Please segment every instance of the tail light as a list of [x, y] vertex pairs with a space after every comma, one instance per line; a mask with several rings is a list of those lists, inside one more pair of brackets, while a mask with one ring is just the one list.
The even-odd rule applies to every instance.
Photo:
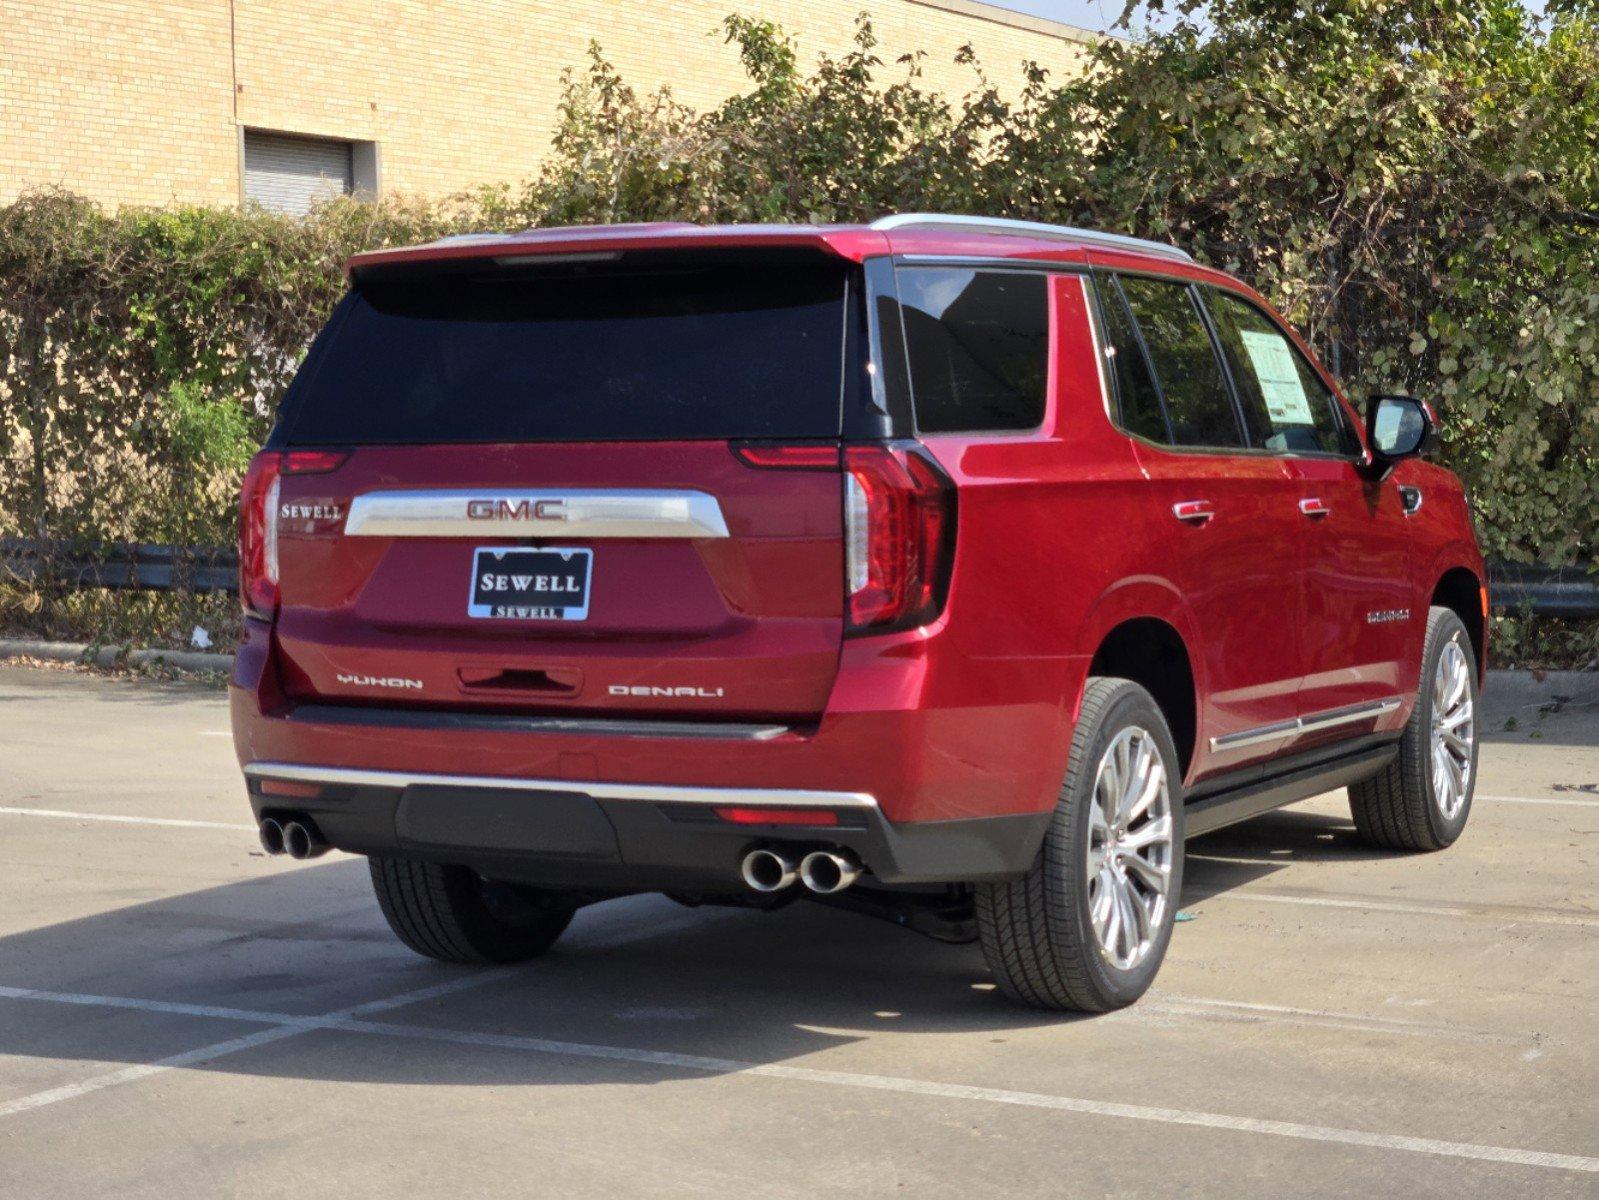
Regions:
[[348, 458], [348, 451], [296, 450], [292, 451], [262, 451], [250, 463], [241, 489], [239, 531], [239, 590], [241, 603], [246, 614], [270, 621], [278, 608], [278, 534], [277, 523], [282, 476], [323, 473], [335, 470]]
[[913, 442], [848, 446], [845, 450], [845, 510], [847, 626], [850, 633], [880, 633], [916, 627], [934, 620], [943, 608], [953, 561], [956, 509], [956, 489], [923, 448]]
[[[844, 446], [847, 633], [855, 634], [891, 632], [927, 624], [942, 612], [953, 561], [956, 513], [956, 488], [920, 443], [903, 441]], [[738, 442], [731, 449], [744, 464], [763, 469], [838, 470], [839, 448], [831, 443]]]

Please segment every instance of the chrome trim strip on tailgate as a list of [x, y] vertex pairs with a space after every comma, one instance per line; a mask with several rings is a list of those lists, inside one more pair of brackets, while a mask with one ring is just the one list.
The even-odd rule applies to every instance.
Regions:
[[878, 801], [869, 793], [751, 788], [732, 788], [596, 782], [579, 780], [511, 778], [507, 777], [434, 774], [255, 761], [243, 767], [246, 777], [353, 786], [401, 789], [413, 785], [582, 794], [597, 799], [744, 807], [827, 808], [875, 809]]
[[351, 502], [344, 529], [346, 536], [462, 538], [487, 539], [500, 536], [582, 538], [726, 538], [730, 534], [715, 496], [691, 489], [593, 489], [522, 491], [487, 489], [375, 491], [356, 496]]
[[292, 721], [360, 726], [427, 729], [464, 729], [483, 732], [589, 734], [613, 737], [656, 738], [685, 738], [736, 741], [768, 741], [794, 732], [792, 725], [628, 718], [593, 718], [562, 716], [528, 716], [443, 710], [387, 708], [363, 705], [300, 704], [289, 710], [286, 717]]
[[1307, 732], [1313, 732], [1384, 716], [1401, 707], [1402, 699], [1397, 696], [1373, 702], [1366, 702], [1294, 719], [1275, 723], [1208, 739], [1212, 751], [1237, 749]]

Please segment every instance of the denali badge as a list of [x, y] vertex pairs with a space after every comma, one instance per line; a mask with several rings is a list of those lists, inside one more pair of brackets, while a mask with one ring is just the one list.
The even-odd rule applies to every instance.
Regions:
[[1392, 610], [1377, 610], [1368, 612], [1366, 618], [1367, 624], [1374, 624], [1400, 622], [1408, 620], [1410, 616], [1410, 609], [1396, 609]]
[[608, 689], [610, 695], [614, 696], [688, 698], [722, 698], [725, 694], [724, 689], [720, 688], [711, 689], [688, 686], [678, 686], [674, 687], [610, 685]]
[[524, 499], [514, 502], [504, 499], [475, 499], [467, 501], [466, 512], [470, 520], [517, 521], [539, 520], [550, 521], [563, 521], [567, 519], [564, 510], [564, 502], [560, 500], [532, 500]]
[[355, 686], [421, 690], [424, 686], [422, 681], [400, 677], [378, 677], [367, 675], [346, 674], [341, 672], [336, 675], [337, 681], [342, 684]]

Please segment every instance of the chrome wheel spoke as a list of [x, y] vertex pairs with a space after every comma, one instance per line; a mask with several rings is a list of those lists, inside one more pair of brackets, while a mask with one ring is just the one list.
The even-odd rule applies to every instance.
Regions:
[[1432, 686], [1433, 699], [1431, 749], [1431, 790], [1445, 818], [1453, 818], [1460, 810], [1469, 795], [1475, 740], [1474, 705], [1471, 693], [1471, 666], [1459, 642], [1451, 641], [1444, 647], [1437, 664]]
[[1152, 863], [1136, 854], [1126, 854], [1119, 860], [1130, 875], [1135, 875], [1154, 892], [1164, 895], [1169, 879], [1169, 869]]
[[1119, 847], [1127, 851], [1139, 851], [1153, 846], [1170, 844], [1172, 832], [1172, 824], [1170, 816], [1162, 816], [1143, 823], [1136, 829], [1122, 836], [1118, 843]]
[[1116, 968], [1132, 969], [1148, 955], [1163, 927], [1175, 848], [1171, 790], [1165, 764], [1155, 739], [1146, 729], [1131, 727], [1121, 730], [1105, 750], [1098, 764], [1088, 818], [1087, 867], [1089, 918], [1103, 957]]

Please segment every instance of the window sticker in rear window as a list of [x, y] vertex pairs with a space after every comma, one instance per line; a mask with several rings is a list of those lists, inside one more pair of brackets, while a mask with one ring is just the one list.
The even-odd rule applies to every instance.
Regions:
[[1292, 351], [1284, 338], [1274, 333], [1240, 330], [1240, 336], [1259, 384], [1268, 414], [1275, 425], [1315, 425], [1315, 420]]

